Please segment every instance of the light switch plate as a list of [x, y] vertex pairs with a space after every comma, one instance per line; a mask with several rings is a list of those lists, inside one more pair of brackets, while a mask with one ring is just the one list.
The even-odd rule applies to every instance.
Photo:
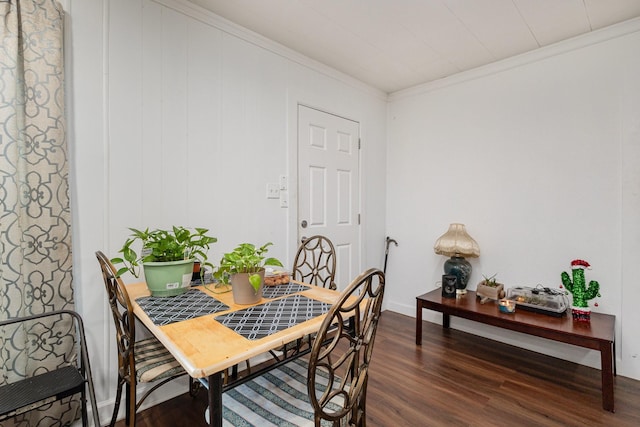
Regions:
[[286, 175], [280, 175], [279, 180], [279, 189], [282, 191], [287, 191], [288, 189], [288, 179]]
[[288, 208], [288, 192], [286, 191], [280, 191], [280, 207], [283, 208]]
[[269, 199], [276, 199], [280, 198], [280, 191], [279, 187], [277, 183], [267, 183], [266, 190], [266, 197]]

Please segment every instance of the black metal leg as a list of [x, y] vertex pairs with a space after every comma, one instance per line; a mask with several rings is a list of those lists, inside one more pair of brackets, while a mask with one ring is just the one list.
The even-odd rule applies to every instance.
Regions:
[[218, 372], [209, 376], [208, 381], [209, 386], [208, 391], [209, 421], [209, 425], [213, 427], [222, 427], [222, 396], [223, 384], [222, 373]]
[[[82, 423], [83, 427], [88, 427], [87, 403], [87, 399], [85, 390], [83, 389], [81, 393], [82, 416]], [[91, 408], [95, 413], [96, 409], [95, 406]]]
[[238, 378], [238, 364], [236, 364], [232, 367], [232, 371], [231, 378], [235, 380], [236, 379]]
[[450, 315], [448, 314], [443, 313], [443, 328], [449, 328], [450, 326]]

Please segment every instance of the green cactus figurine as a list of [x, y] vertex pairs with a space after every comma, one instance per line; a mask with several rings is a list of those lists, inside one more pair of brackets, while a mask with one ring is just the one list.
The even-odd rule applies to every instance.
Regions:
[[599, 290], [599, 282], [591, 280], [587, 287], [584, 274], [584, 269], [590, 269], [590, 264], [583, 260], [578, 259], [571, 262], [573, 280], [572, 282], [567, 272], [562, 272], [561, 277], [563, 285], [573, 296], [573, 301], [572, 314], [574, 319], [582, 321], [590, 321], [590, 311], [588, 301], [600, 295]]

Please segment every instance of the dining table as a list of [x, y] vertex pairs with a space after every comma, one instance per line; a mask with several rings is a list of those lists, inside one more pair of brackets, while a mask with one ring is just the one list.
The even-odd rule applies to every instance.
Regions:
[[213, 284], [193, 286], [182, 294], [170, 297], [152, 297], [144, 282], [130, 284], [126, 287], [133, 306], [134, 314], [159, 341], [166, 347], [191, 377], [200, 381], [208, 388], [209, 426], [222, 426], [222, 394], [225, 388], [223, 377], [226, 371], [242, 362], [277, 349], [318, 331], [329, 309], [339, 298], [340, 292], [295, 281], [289, 283], [264, 287], [262, 298], [256, 304], [240, 305], [235, 303], [231, 292], [225, 292], [226, 287]]

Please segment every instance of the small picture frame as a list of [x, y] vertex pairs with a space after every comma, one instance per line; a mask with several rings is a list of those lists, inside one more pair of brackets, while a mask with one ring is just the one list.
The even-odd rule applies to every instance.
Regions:
[[456, 298], [457, 279], [456, 275], [442, 275], [442, 297], [447, 298]]

